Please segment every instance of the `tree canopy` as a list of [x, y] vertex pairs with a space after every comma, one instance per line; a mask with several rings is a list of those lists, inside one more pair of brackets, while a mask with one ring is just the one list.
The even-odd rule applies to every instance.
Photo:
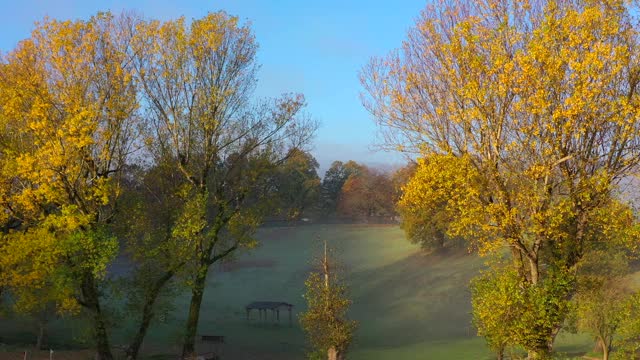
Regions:
[[[185, 333], [185, 355], [192, 354], [200, 305], [209, 266], [240, 249], [254, 246], [252, 234], [269, 208], [276, 207], [274, 178], [293, 149], [304, 151], [318, 126], [303, 110], [306, 104], [302, 94], [286, 94], [274, 99], [256, 99], [253, 93], [257, 80], [257, 44], [250, 26], [221, 11], [188, 22], [182, 19], [159, 21], [128, 14], [101, 13], [88, 20], [60, 21], [48, 19], [37, 25], [31, 36], [2, 58], [0, 65], [0, 226], [0, 286], [11, 289], [26, 309], [39, 306], [37, 298], [51, 299], [62, 310], [83, 308], [91, 314], [96, 344], [101, 358], [112, 359], [102, 299], [107, 268], [122, 247], [133, 262], [148, 287], [142, 291], [145, 307], [139, 334], [143, 337], [159, 293], [178, 273], [192, 289], [192, 303]], [[142, 338], [137, 338], [127, 355], [135, 357]]]
[[[410, 183], [401, 202], [407, 204], [429, 203], [417, 208], [437, 212], [447, 226], [437, 225], [449, 234], [467, 239], [483, 254], [500, 254], [505, 247], [511, 252], [511, 260], [524, 286], [537, 293], [556, 294], [547, 311], [534, 314], [539, 327], [538, 340], [519, 343], [528, 349], [532, 357], [546, 357], [564, 317], [554, 315], [575, 290], [571, 280], [565, 293], [543, 290], [549, 284], [563, 283], [596, 241], [623, 241], [631, 247], [635, 241], [634, 226], [635, 218], [629, 206], [615, 196], [618, 183], [637, 169], [640, 148], [639, 119], [637, 31], [623, 1], [495, 1], [466, 2], [453, 0], [427, 7], [401, 48], [383, 59], [373, 59], [360, 75], [365, 88], [364, 103], [379, 124], [387, 147], [419, 153], [423, 160], [416, 173], [421, 180]], [[526, 306], [535, 307], [533, 297]]]

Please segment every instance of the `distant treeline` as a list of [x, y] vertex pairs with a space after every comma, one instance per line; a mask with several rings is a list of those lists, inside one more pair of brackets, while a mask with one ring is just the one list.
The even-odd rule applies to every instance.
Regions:
[[281, 171], [281, 175], [277, 180], [281, 212], [268, 218], [267, 224], [278, 224], [284, 222], [339, 222], [394, 223], [400, 220], [397, 204], [400, 198], [403, 186], [409, 179], [415, 168], [415, 164], [411, 163], [394, 171], [386, 171], [365, 165], [352, 160], [346, 162], [334, 161], [321, 179], [318, 173], [319, 164], [311, 154], [294, 148], [290, 153]]

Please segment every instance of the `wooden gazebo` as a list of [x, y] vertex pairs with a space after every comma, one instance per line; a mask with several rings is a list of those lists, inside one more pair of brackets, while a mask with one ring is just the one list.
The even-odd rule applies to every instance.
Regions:
[[267, 320], [267, 311], [270, 310], [272, 314], [272, 320], [279, 321], [280, 310], [285, 308], [288, 312], [289, 318], [289, 326], [292, 322], [292, 309], [293, 305], [285, 302], [265, 301], [256, 301], [249, 304], [245, 307], [247, 316], [247, 320], [249, 320], [251, 311], [255, 309], [259, 311], [259, 320]]

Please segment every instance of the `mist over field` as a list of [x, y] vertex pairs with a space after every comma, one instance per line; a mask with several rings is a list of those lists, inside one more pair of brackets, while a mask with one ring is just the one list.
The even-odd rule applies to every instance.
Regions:
[[637, 177], [640, 166], [640, 2], [620, 0], [530, 0], [354, 1], [295, 2], [219, 1], [212, 7], [197, 0], [182, 1], [43, 2], [28, 0], [6, 4], [0, 14], [0, 218], [0, 360], [227, 359], [499, 359], [640, 359], [640, 230]]

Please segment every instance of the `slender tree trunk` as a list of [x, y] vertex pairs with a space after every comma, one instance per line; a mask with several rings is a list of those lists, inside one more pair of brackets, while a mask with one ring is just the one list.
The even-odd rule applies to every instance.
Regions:
[[206, 247], [200, 256], [200, 263], [192, 289], [192, 296], [190, 304], [189, 312], [186, 323], [186, 329], [184, 337], [182, 356], [183, 359], [191, 357], [195, 354], [195, 343], [196, 335], [199, 319], [199, 314], [204, 292], [209, 268], [214, 263], [230, 254], [238, 247], [237, 243], [226, 250], [212, 257], [212, 252], [218, 238], [218, 234], [221, 229], [230, 219], [232, 215], [225, 215], [221, 206], [220, 213], [216, 219], [215, 224], [212, 230], [212, 234]]
[[95, 330], [95, 337], [98, 355], [100, 360], [113, 360], [113, 356], [111, 351], [108, 334], [104, 317], [103, 313], [99, 310], [94, 314]]
[[598, 344], [600, 348], [600, 349], [603, 353], [602, 359], [604, 360], [608, 360], [611, 347], [604, 338], [599, 336], [598, 339]]
[[38, 322], [38, 333], [37, 340], [35, 348], [36, 350], [40, 350], [42, 347], [45, 334], [46, 322], [42, 320], [41, 320], [39, 321]]
[[327, 359], [330, 360], [344, 360], [344, 354], [334, 346], [331, 346], [328, 350], [327, 355]]
[[[527, 358], [532, 360], [547, 359], [550, 357], [551, 349], [551, 344], [545, 342], [536, 344], [533, 348], [528, 349], [528, 356]], [[531, 254], [527, 257], [529, 261], [529, 269], [530, 281], [532, 286], [538, 286], [539, 280], [539, 265], [538, 261], [537, 254]]]
[[529, 257], [530, 277], [531, 284], [535, 286], [538, 284], [539, 280], [539, 266], [537, 256], [532, 256], [534, 257]]
[[327, 360], [337, 360], [337, 352], [335, 348], [335, 347], [331, 346], [327, 351]]
[[598, 353], [602, 351], [602, 345], [600, 340], [599, 337], [595, 337], [595, 342], [594, 346], [591, 352]]
[[182, 356], [183, 359], [188, 358], [193, 356], [195, 352], [195, 342], [196, 334], [199, 318], [199, 313], [206, 283], [206, 279], [209, 267], [209, 264], [205, 261], [201, 261], [200, 267], [197, 274], [192, 290], [192, 296], [186, 326]]
[[83, 278], [82, 291], [84, 302], [84, 306], [88, 308], [91, 313], [92, 311], [94, 330], [94, 338], [96, 345], [97, 354], [100, 360], [113, 360], [113, 357], [110, 346], [106, 323], [100, 304], [100, 300], [98, 291], [93, 273], [87, 272]]
[[555, 342], [555, 340], [558, 335], [562, 329], [562, 324], [557, 324], [555, 328], [553, 329], [549, 342], [548, 347], [550, 350], [551, 351]]
[[144, 307], [141, 321], [136, 334], [132, 342], [128, 347], [126, 351], [126, 358], [129, 360], [133, 360], [137, 359], [138, 354], [151, 322], [154, 316], [153, 309], [154, 311], [154, 305], [162, 289], [173, 276], [175, 272], [172, 270], [165, 273], [161, 278], [157, 280], [152, 290], [148, 293]]
[[446, 242], [446, 236], [444, 232], [437, 229], [435, 235], [437, 244], [439, 249], [441, 249], [445, 248]]

